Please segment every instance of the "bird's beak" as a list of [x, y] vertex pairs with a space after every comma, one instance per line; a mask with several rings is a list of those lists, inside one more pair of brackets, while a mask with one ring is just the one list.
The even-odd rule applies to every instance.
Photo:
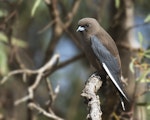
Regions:
[[85, 28], [81, 26], [80, 25], [76, 31], [77, 32], [81, 32], [85, 30]]

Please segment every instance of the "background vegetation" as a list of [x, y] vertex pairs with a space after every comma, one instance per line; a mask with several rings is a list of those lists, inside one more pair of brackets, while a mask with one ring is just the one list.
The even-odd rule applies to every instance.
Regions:
[[[101, 96], [103, 108], [103, 119], [105, 120], [109, 119], [124, 120], [130, 119], [137, 120], [148, 120], [150, 115], [150, 108], [149, 103], [150, 99], [149, 95], [150, 69], [150, 49], [150, 7], [149, 0], [69, 0], [0, 0], [0, 75], [1, 81], [0, 90], [0, 120], [38, 120], [57, 119], [80, 120], [85, 119], [87, 114], [86, 105], [84, 105], [84, 100], [80, 96], [85, 82], [94, 71], [90, 66], [82, 51], [78, 41], [81, 39], [76, 32], [78, 20], [84, 17], [93, 17], [97, 19], [102, 26], [106, 29], [116, 42], [121, 56], [123, 73], [124, 77], [127, 78], [127, 90], [131, 100], [126, 112], [121, 111], [119, 101], [111, 92], [111, 89], [106, 85], [104, 91], [101, 91]], [[30, 93], [29, 88], [34, 85], [39, 78], [39, 82], [33, 91], [34, 95], [32, 96], [28, 96]], [[53, 64], [48, 67], [45, 67], [51, 60], [54, 59]], [[111, 98], [113, 102], [108, 102]], [[24, 97], [28, 97], [28, 99], [24, 99]], [[45, 69], [42, 72], [41, 68]], [[45, 115], [43, 111], [47, 113]]]

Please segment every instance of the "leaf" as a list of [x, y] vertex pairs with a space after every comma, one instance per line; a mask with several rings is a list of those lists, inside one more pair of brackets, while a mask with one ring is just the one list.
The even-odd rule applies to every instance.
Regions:
[[[15, 47], [16, 46], [24, 48], [27, 47], [27, 43], [20, 39], [19, 39], [12, 37], [12, 43]], [[4, 33], [0, 32], [0, 42], [4, 42], [8, 43], [8, 41], [7, 37]]]
[[145, 51], [145, 53], [150, 54], [150, 49], [149, 49]]
[[4, 76], [4, 75], [8, 73], [8, 64], [7, 63], [8, 59], [7, 55], [7, 51], [4, 45], [2, 44], [0, 44], [0, 74]]
[[148, 104], [147, 109], [150, 110], [150, 105], [149, 106]]
[[145, 24], [146, 23], [150, 22], [150, 14], [148, 14], [144, 20]]
[[134, 63], [136, 60], [136, 58], [133, 58], [130, 63], [129, 66], [131, 72], [134, 73], [135, 73], [134, 67]]
[[4, 17], [8, 14], [6, 10], [4, 10], [0, 9], [0, 17]]
[[150, 54], [144, 54], [144, 57], [148, 58], [149, 60], [150, 58]]
[[144, 57], [149, 58], [150, 60], [150, 49], [146, 50], [144, 53]]
[[147, 82], [149, 80], [145, 77], [150, 73], [150, 69], [149, 69], [145, 71], [144, 71], [140, 77], [139, 76], [139, 81], [142, 82]]
[[32, 8], [31, 12], [31, 16], [32, 18], [35, 14], [36, 10], [39, 6], [41, 2], [41, 0], [36, 0]]
[[118, 8], [120, 7], [120, 0], [115, 0], [115, 7]]
[[138, 32], [138, 37], [141, 47], [142, 45], [144, 40], [143, 36], [141, 32]]

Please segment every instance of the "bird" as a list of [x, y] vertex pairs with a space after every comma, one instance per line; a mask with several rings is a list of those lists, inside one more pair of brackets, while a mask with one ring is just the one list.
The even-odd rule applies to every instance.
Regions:
[[122, 74], [121, 66], [121, 62], [118, 50], [116, 45], [114, 41], [110, 35], [104, 30], [95, 18], [90, 18], [86, 17], [88, 18], [83, 18], [78, 21], [78, 27], [76, 31], [80, 33], [82, 38], [80, 41], [83, 48], [85, 54], [88, 60], [101, 76], [109, 76], [110, 79], [116, 88], [119, 94], [121, 103], [123, 110], [125, 110], [124, 99], [125, 98], [128, 102], [129, 100], [124, 89], [124, 88], [123, 84], [121, 80]]

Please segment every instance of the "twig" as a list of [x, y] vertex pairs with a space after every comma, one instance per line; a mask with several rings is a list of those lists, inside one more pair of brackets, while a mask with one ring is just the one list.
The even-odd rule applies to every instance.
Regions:
[[48, 8], [49, 8], [49, 12], [51, 16], [53, 22], [54, 21], [55, 21], [53, 25], [52, 24], [52, 29], [53, 33], [52, 36], [52, 40], [50, 42], [46, 51], [45, 61], [47, 61], [47, 59], [51, 57], [56, 46], [60, 38], [66, 29], [68, 29], [72, 22], [75, 15], [77, 11], [81, 0], [78, 0], [74, 1], [71, 11], [70, 9], [71, 12], [68, 12], [67, 17], [68, 19], [64, 22], [63, 20], [62, 22], [61, 15], [60, 16], [61, 12], [58, 7], [59, 1], [57, 0], [45, 0], [45, 2]]
[[[49, 79], [47, 77], [46, 79], [47, 87], [49, 94], [49, 99], [50, 99], [48, 103], [50, 108], [51, 106], [51, 105], [55, 100], [57, 96], [57, 95], [59, 92], [59, 89], [58, 92], [57, 92], [55, 92], [52, 88], [52, 86]], [[59, 87], [54, 88], [57, 89]]]
[[17, 105], [23, 102], [25, 102], [30, 99], [33, 99], [34, 95], [34, 90], [36, 89], [40, 82], [42, 78], [42, 74], [43, 76], [42, 72], [41, 74], [38, 74], [36, 79], [34, 83], [28, 88], [28, 95], [16, 101], [15, 100], [15, 105]]
[[9, 80], [10, 77], [17, 74], [23, 74], [21, 73], [32, 74], [36, 74], [38, 72], [36, 70], [22, 69], [18, 69], [20, 70], [15, 70], [9, 73], [8, 74], [8, 75], [3, 78], [0, 83], [0, 84], [4, 84], [7, 80]]
[[52, 26], [55, 22], [55, 20], [52, 21], [45, 26], [45, 27], [38, 31], [38, 34], [40, 34], [44, 32]]
[[87, 116], [87, 119], [94, 120], [99, 120], [103, 119], [101, 118], [102, 112], [100, 106], [100, 102], [98, 94], [97, 96], [96, 94], [98, 90], [99, 90], [102, 85], [102, 81], [101, 81], [99, 76], [92, 75], [87, 81], [85, 86], [82, 92], [81, 96], [85, 98], [88, 103], [89, 113]]
[[20, 99], [15, 102], [15, 105], [17, 105], [30, 99], [33, 99], [34, 95], [34, 91], [38, 86], [40, 82], [41, 81], [43, 76], [44, 76], [45, 71], [52, 69], [55, 64], [56, 66], [56, 64], [58, 61], [59, 56], [60, 55], [56, 54], [52, 57], [53, 58], [49, 60], [44, 66], [37, 70], [37, 76], [35, 81], [28, 89], [28, 95]]
[[37, 110], [45, 116], [49, 118], [51, 118], [55, 120], [63, 120], [63, 119], [59, 117], [54, 114], [49, 113], [42, 108], [38, 106], [34, 103], [30, 103], [29, 102], [28, 107], [32, 109], [36, 109]]
[[72, 9], [69, 13], [68, 11], [67, 18], [68, 18], [66, 22], [65, 24], [64, 22], [64, 28], [67, 29], [70, 25], [75, 15], [78, 10], [78, 8], [80, 4], [81, 0], [75, 0], [73, 4]]
[[48, 71], [53, 68], [53, 64], [54, 66], [57, 62], [58, 64], [59, 55], [57, 54], [55, 54], [52, 59], [49, 60], [45, 65], [40, 68], [36, 70], [24, 69], [15, 70], [9, 73], [8, 74], [8, 75], [3, 78], [0, 83], [0, 84], [4, 84], [11, 76], [18, 74], [23, 74], [23, 78], [26, 76], [24, 75], [38, 74], [43, 74], [47, 71]]
[[[22, 98], [18, 100], [15, 101], [15, 105], [17, 105], [23, 102], [25, 102], [29, 100], [32, 100], [33, 101], [35, 89], [39, 86], [40, 82], [44, 77], [45, 79], [45, 75], [47, 71], [51, 71], [58, 62], [59, 56], [58, 54], [55, 54], [45, 65], [40, 68], [36, 70], [22, 69], [24, 70], [16, 70], [12, 72], [11, 72], [5, 77], [3, 79], [1, 83], [2, 84], [8, 80], [12, 75], [14, 75], [22, 73], [23, 77], [23, 80], [26, 80], [26, 76], [30, 74], [31, 75], [35, 74], [36, 76], [36, 78], [34, 82], [31, 86], [28, 87], [28, 94]], [[42, 108], [38, 106], [34, 103], [28, 102], [28, 104], [29, 108], [33, 108], [37, 110], [43, 114], [45, 116], [49, 118], [51, 118], [55, 120], [63, 120], [63, 119], [55, 115], [55, 114], [51, 108], [50, 104], [49, 107], [49, 112], [48, 112]], [[47, 80], [46, 83], [47, 81], [48, 92], [49, 90], [49, 95], [51, 103], [54, 102], [55, 99], [59, 91], [58, 87], [56, 87], [55, 91], [53, 91], [50, 81]]]
[[80, 54], [75, 56], [68, 60], [66, 60], [66, 61], [59, 64], [51, 71], [54, 71], [63, 67], [71, 63], [84, 57], [84, 53], [82, 53]]
[[22, 73], [24, 78], [25, 74], [26, 74], [26, 76], [30, 74], [30, 75], [33, 74], [37, 74], [36, 79], [32, 85], [30, 87], [29, 85], [28, 91], [28, 95], [27, 95], [24, 97], [20, 99], [15, 102], [15, 105], [17, 105], [30, 99], [33, 99], [34, 95], [34, 91], [38, 86], [40, 82], [44, 76], [44, 73], [45, 75], [46, 71], [50, 71], [58, 62], [59, 55], [57, 54], [55, 54], [45, 65], [40, 68], [36, 70], [31, 70], [27, 69], [21, 70], [16, 70], [11, 72], [1, 80], [1, 84], [5, 83], [9, 78], [10, 77], [13, 75], [19, 74]]

